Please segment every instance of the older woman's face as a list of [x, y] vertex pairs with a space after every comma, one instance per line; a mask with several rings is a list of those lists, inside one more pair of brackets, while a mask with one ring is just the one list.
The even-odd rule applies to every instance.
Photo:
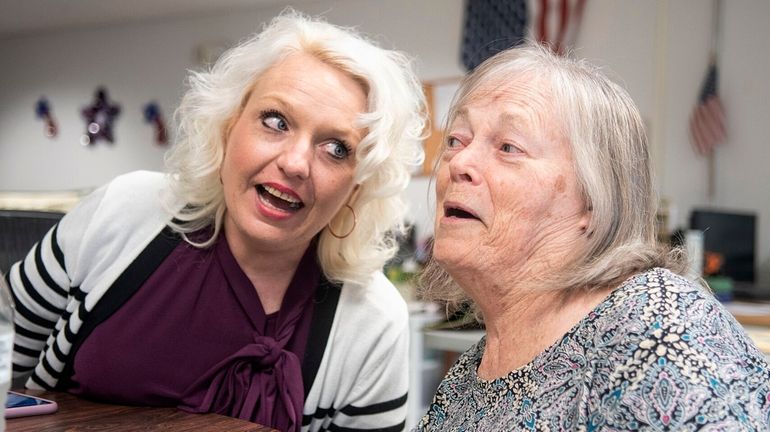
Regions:
[[553, 115], [548, 95], [536, 82], [522, 79], [483, 85], [460, 110], [447, 132], [448, 136], [437, 176], [437, 213], [435, 229], [434, 257], [457, 278], [464, 271], [494, 271], [535, 272], [545, 264], [552, 270], [558, 267], [575, 247], [587, 222], [568, 142], [561, 132], [561, 123]]
[[353, 126], [357, 118], [366, 108], [366, 96], [361, 85], [345, 73], [307, 54], [293, 54], [264, 72], [257, 80], [242, 112], [231, 128], [226, 144], [221, 173], [226, 205], [225, 228], [230, 241], [233, 235], [247, 247], [274, 250], [289, 248], [305, 248], [309, 242], [332, 218], [348, 199], [354, 187], [355, 151], [365, 132]]

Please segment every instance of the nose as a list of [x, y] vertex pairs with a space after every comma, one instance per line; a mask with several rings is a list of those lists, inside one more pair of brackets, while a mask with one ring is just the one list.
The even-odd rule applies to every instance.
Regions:
[[468, 182], [476, 186], [481, 180], [484, 161], [487, 156], [482, 152], [482, 146], [475, 142], [471, 142], [466, 146], [460, 149], [449, 159], [448, 164], [450, 176], [453, 182]]
[[313, 146], [309, 139], [298, 138], [287, 143], [277, 159], [278, 167], [289, 177], [296, 177], [302, 179], [309, 178], [311, 162], [313, 155]]

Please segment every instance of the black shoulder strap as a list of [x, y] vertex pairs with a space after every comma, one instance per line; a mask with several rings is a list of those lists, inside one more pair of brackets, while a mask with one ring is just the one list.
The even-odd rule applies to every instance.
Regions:
[[94, 307], [86, 316], [81, 316], [83, 323], [75, 338], [60, 379], [56, 388], [64, 389], [70, 386], [69, 380], [72, 376], [74, 360], [77, 351], [84, 341], [96, 327], [107, 319], [132, 297], [182, 240], [180, 235], [167, 226], [149, 243], [149, 245], [139, 255], [121, 274]]
[[339, 300], [342, 286], [328, 281], [322, 274], [316, 291], [314, 300], [315, 304], [303, 362], [302, 370], [305, 399], [309, 393], [318, 371], [327, 343]]

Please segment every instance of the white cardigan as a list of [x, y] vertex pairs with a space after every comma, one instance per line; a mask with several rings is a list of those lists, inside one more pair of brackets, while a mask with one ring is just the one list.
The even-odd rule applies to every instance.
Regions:
[[[17, 331], [13, 360], [15, 378], [33, 372], [25, 384], [30, 388], [55, 388], [66, 366], [72, 360], [71, 352], [76, 335], [104, 294], [167, 225], [172, 217], [160, 203], [169, 196], [166, 177], [160, 173], [136, 172], [118, 177], [86, 198], [60, 221], [21, 262], [14, 264], [7, 276], [16, 304], [15, 322]], [[408, 386], [408, 313], [404, 300], [382, 273], [378, 271], [367, 286], [343, 285], [324, 352], [314, 380], [304, 404], [303, 431], [334, 430], [365, 430], [398, 431], [403, 429], [406, 412], [406, 394]]]

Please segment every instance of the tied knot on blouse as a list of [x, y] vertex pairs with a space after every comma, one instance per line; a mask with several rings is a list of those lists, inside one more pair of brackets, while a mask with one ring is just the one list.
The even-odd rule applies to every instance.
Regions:
[[[190, 390], [195, 394], [197, 388], [203, 386], [207, 387], [204, 397], [194, 409], [198, 412], [211, 412], [250, 420], [262, 424], [270, 424], [279, 429], [287, 431], [299, 430], [301, 425], [304, 391], [301, 380], [295, 379], [302, 374], [300, 361], [294, 353], [283, 349], [286, 342], [267, 336], [255, 335], [253, 343], [248, 344], [213, 367], [191, 386]], [[275, 424], [274, 420], [284, 416], [286, 424]], [[282, 411], [284, 415], [275, 415]]]
[[241, 351], [246, 351], [249, 355], [253, 356], [255, 362], [262, 367], [274, 367], [278, 361], [285, 361], [283, 356], [287, 355], [296, 359], [296, 355], [290, 352], [283, 350], [281, 345], [272, 338], [261, 336], [255, 336], [254, 343], [247, 346]]
[[[210, 368], [187, 389], [180, 408], [194, 412], [211, 412], [244, 419], [276, 428], [282, 431], [300, 431], [304, 401], [304, 389], [302, 377], [302, 364], [300, 358], [288, 346], [314, 293], [321, 273], [315, 259], [315, 248], [312, 244], [303, 257], [290, 284], [279, 312], [256, 320], [251, 341]], [[253, 287], [241, 269], [231, 268], [225, 273], [232, 286], [249, 286], [253, 297]], [[238, 265], [233, 260], [224, 260], [223, 267]], [[229, 255], [225, 242], [221, 242], [224, 252]], [[244, 295], [244, 290], [236, 290], [237, 295]]]

